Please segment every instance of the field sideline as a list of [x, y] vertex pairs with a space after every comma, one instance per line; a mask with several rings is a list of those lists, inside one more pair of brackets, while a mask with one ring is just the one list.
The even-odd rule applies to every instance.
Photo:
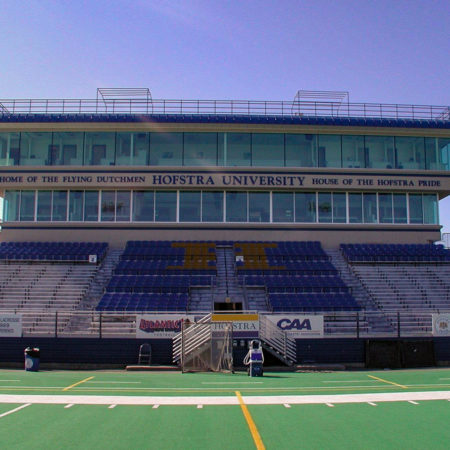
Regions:
[[151, 448], [303, 448], [448, 448], [450, 435], [450, 369], [424, 370], [332, 372], [306, 373], [267, 373], [263, 378], [249, 378], [245, 373], [227, 374], [184, 374], [178, 373], [105, 371], [89, 372], [50, 371], [37, 373], [14, 370], [0, 370], [0, 438], [5, 448], [126, 448], [132, 447]]

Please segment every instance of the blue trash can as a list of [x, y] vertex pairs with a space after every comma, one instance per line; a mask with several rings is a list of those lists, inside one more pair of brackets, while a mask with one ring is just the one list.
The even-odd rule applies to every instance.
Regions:
[[39, 370], [40, 358], [40, 350], [39, 348], [35, 348], [27, 347], [24, 352], [25, 360], [25, 370], [28, 371], [37, 371]]

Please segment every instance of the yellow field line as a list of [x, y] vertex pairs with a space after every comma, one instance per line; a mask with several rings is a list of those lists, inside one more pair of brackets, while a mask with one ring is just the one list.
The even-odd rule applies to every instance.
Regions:
[[259, 433], [250, 413], [242, 398], [242, 397], [239, 391], [234, 391], [237, 397], [240, 405], [248, 426], [252, 435], [255, 445], [258, 450], [264, 450], [265, 448]]
[[382, 382], [386, 383], [400, 387], [404, 389], [407, 389], [407, 387], [403, 385], [390, 381], [371, 375], [369, 375], [367, 376], [376, 380], [382, 381]]
[[63, 389], [63, 391], [67, 391], [74, 387], [79, 385], [90, 380], [94, 378], [94, 376], [92, 376], [85, 379], [71, 385]]

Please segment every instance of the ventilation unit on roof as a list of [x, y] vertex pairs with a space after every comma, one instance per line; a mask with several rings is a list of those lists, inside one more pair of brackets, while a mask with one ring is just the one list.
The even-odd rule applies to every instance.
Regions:
[[97, 103], [96, 101], [97, 112], [118, 113], [136, 113], [147, 114], [153, 112], [152, 100], [152, 96], [149, 88], [97, 88]]
[[9, 111], [1, 102], [0, 104], [0, 113], [5, 114], [9, 113]]
[[320, 91], [298, 90], [294, 98], [292, 108], [292, 113], [296, 115], [313, 115], [311, 116], [329, 115], [334, 116], [341, 115], [343, 110], [347, 115], [349, 107], [349, 91]]

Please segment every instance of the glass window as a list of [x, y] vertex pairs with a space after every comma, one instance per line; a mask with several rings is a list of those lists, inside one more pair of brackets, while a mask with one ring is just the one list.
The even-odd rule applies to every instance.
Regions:
[[316, 192], [296, 192], [295, 195], [295, 222], [301, 222], [312, 223], [316, 222]]
[[341, 142], [341, 135], [318, 135], [318, 159], [319, 167], [342, 167]]
[[365, 166], [364, 136], [351, 136], [343, 135], [342, 138], [343, 167], [356, 168], [364, 168]]
[[263, 167], [267, 166], [272, 167], [284, 167], [284, 134], [256, 133], [252, 133], [252, 166], [259, 167]]
[[378, 223], [377, 208], [377, 195], [373, 193], [363, 193], [363, 207], [364, 219], [364, 223]]
[[379, 223], [393, 223], [393, 211], [392, 194], [382, 193], [378, 194], [379, 217]]
[[94, 165], [109, 166], [115, 164], [115, 133], [100, 132], [96, 133], [87, 132], [85, 135], [85, 144], [84, 161], [85, 165]]
[[438, 141], [438, 151], [440, 156], [440, 160], [442, 164], [443, 168], [443, 170], [450, 170], [450, 138], [439, 138]]
[[219, 135], [221, 145], [220, 146], [222, 154], [220, 159], [225, 166], [251, 166], [251, 133], [224, 133]]
[[176, 222], [177, 202], [177, 192], [167, 191], [157, 191], [155, 194], [155, 221], [160, 222]]
[[84, 132], [55, 132], [53, 135], [53, 139], [51, 157], [51, 165], [64, 165], [79, 166], [83, 165], [83, 150]]
[[438, 203], [437, 198], [435, 194], [423, 194], [423, 215], [425, 224], [439, 224], [438, 215]]
[[202, 191], [202, 222], [223, 222], [223, 204], [224, 196], [223, 192], [212, 192]]
[[10, 166], [19, 164], [20, 150], [20, 133], [0, 133], [0, 166]]
[[130, 220], [130, 191], [116, 191], [116, 221], [129, 222]]
[[52, 203], [52, 191], [38, 191], [37, 196], [38, 194], [37, 205], [37, 221], [51, 221]]
[[349, 211], [349, 223], [362, 223], [363, 221], [362, 195], [361, 193], [348, 193]]
[[133, 191], [133, 216], [132, 220], [136, 222], [143, 222], [150, 221], [148, 222], [154, 221], [154, 191]]
[[367, 167], [378, 169], [391, 169], [395, 167], [394, 158], [394, 137], [378, 136], [365, 136], [365, 145], [367, 156]]
[[396, 137], [395, 140], [397, 163], [397, 168], [402, 169], [425, 169], [425, 160], [424, 137]]
[[179, 212], [179, 218], [180, 222], [200, 222], [201, 212], [201, 192], [194, 192], [180, 191], [179, 196], [180, 203]]
[[443, 168], [441, 162], [441, 156], [437, 146], [438, 140], [435, 138], [425, 138], [425, 149], [426, 169], [431, 170], [442, 170]]
[[20, 149], [20, 164], [28, 166], [49, 165], [50, 157], [52, 150], [52, 132], [21, 132]]
[[183, 133], [151, 133], [150, 138], [150, 165], [163, 166], [182, 166], [183, 135]]
[[394, 223], [407, 223], [407, 198], [406, 194], [393, 194], [393, 199], [394, 219]]
[[422, 224], [423, 222], [422, 196], [422, 194], [409, 194], [409, 204], [410, 224]]
[[19, 221], [20, 195], [20, 191], [6, 191], [5, 193], [3, 207], [3, 220], [6, 222]]
[[247, 222], [247, 192], [226, 192], [226, 222]]
[[217, 166], [217, 133], [204, 133], [184, 133], [184, 166]]
[[285, 134], [286, 167], [317, 167], [317, 135], [311, 134]]
[[21, 191], [20, 212], [20, 221], [34, 221], [35, 213], [35, 191]]
[[248, 196], [249, 198], [249, 222], [263, 222], [267, 223], [270, 222], [270, 192], [249, 192]]
[[53, 194], [52, 221], [67, 221], [67, 191], [54, 191]]
[[294, 222], [294, 197], [293, 193], [279, 192], [273, 192], [272, 194], [273, 222]]
[[333, 193], [333, 223], [346, 223], [346, 194], [344, 193]]
[[332, 197], [331, 193], [327, 192], [318, 192], [318, 206], [319, 218], [319, 222], [330, 223], [332, 222]]
[[114, 221], [115, 217], [115, 191], [101, 191], [101, 221]]
[[116, 165], [122, 166], [147, 165], [149, 145], [149, 133], [128, 133], [122, 132], [117, 134], [116, 159]]
[[99, 198], [98, 200], [99, 192], [97, 191], [85, 191], [84, 215], [84, 221], [98, 221], [98, 214]]
[[70, 191], [69, 196], [69, 221], [83, 221], [84, 197], [83, 191]]

